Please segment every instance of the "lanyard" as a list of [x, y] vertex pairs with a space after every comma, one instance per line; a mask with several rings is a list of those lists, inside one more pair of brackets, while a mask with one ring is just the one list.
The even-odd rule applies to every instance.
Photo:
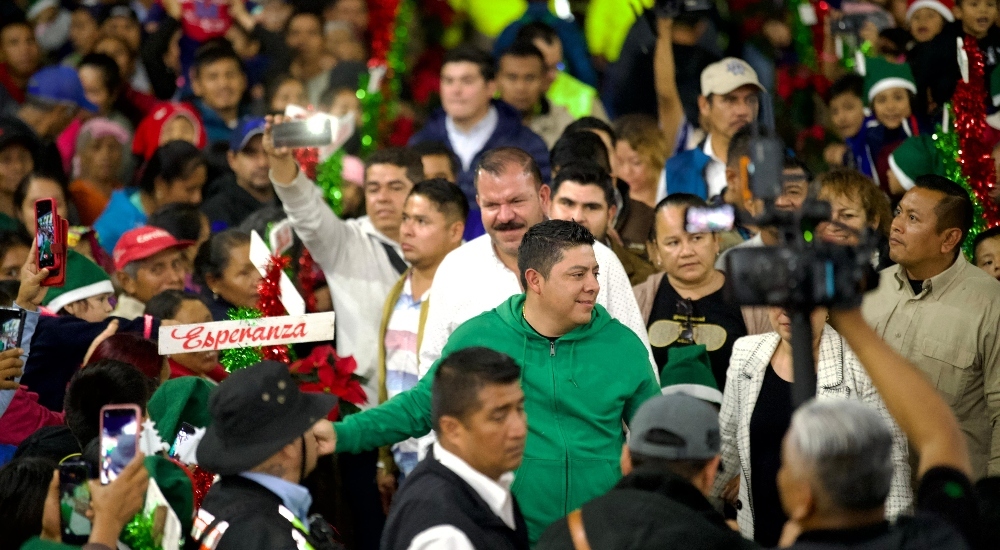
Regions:
[[287, 508], [283, 505], [279, 505], [279, 511], [280, 515], [290, 522], [294, 528], [292, 532], [292, 536], [296, 543], [298, 550], [315, 550], [314, 546], [309, 542], [305, 536], [309, 531], [301, 521]]

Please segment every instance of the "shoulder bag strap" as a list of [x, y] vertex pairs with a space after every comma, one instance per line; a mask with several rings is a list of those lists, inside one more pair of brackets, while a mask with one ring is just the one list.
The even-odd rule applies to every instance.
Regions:
[[569, 530], [573, 544], [575, 550], [591, 550], [584, 527], [581, 509], [576, 509], [567, 516]]

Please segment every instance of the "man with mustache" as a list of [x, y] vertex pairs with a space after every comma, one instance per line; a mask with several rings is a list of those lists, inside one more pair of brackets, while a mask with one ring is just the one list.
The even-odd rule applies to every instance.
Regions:
[[[325, 423], [326, 439], [336, 439], [338, 452], [355, 452], [427, 433], [433, 426], [442, 442], [452, 443], [456, 438], [442, 422], [438, 386], [449, 362], [480, 345], [509, 356], [522, 367], [520, 380], [528, 423], [523, 459], [510, 488], [524, 515], [529, 541], [536, 541], [546, 527], [575, 508], [610, 489], [621, 476], [619, 457], [625, 438], [623, 424], [629, 422], [641, 404], [660, 392], [645, 346], [637, 336], [600, 306], [601, 275], [606, 269], [597, 256], [595, 239], [588, 229], [572, 221], [548, 220], [526, 229], [517, 252], [514, 276], [524, 288], [488, 311], [482, 312], [457, 328], [428, 374], [414, 387], [374, 409], [352, 415], [334, 426]], [[506, 469], [518, 465], [521, 447], [513, 436], [502, 450], [510, 465], [492, 470], [497, 481]], [[452, 545], [444, 532], [420, 548], [512, 548], [506, 545]], [[382, 548], [408, 548], [391, 544], [394, 529], [391, 517]], [[500, 432], [504, 416], [497, 413], [488, 426]], [[406, 506], [409, 481], [401, 488], [399, 506]], [[480, 194], [488, 191], [484, 173], [480, 173]], [[522, 172], [518, 164], [508, 164], [508, 171]], [[490, 287], [490, 280], [476, 286], [483, 292]], [[484, 216], [491, 211], [489, 203], [482, 201]], [[437, 445], [425, 463], [437, 455]], [[504, 225], [522, 225], [509, 220]]]
[[235, 227], [257, 210], [275, 203], [275, 194], [269, 178], [270, 161], [263, 148], [262, 142], [265, 120], [261, 117], [245, 118], [237, 128], [230, 142], [227, 160], [232, 172], [222, 176], [211, 184], [217, 191], [211, 198], [203, 203], [201, 210], [207, 216], [214, 231]]
[[[437, 269], [430, 291], [434, 297], [429, 309], [420, 351], [419, 371], [424, 374], [441, 355], [441, 351], [453, 331], [465, 321], [498, 305], [511, 296], [522, 292], [523, 288], [518, 278], [518, 248], [527, 229], [545, 220], [550, 204], [551, 188], [543, 183], [538, 166], [527, 152], [512, 146], [492, 150], [484, 155], [475, 172], [477, 200], [487, 234], [471, 240], [448, 255]], [[648, 337], [630, 283], [621, 263], [608, 247], [598, 243], [592, 248], [601, 268], [598, 277], [602, 291], [595, 299], [610, 315], [635, 332], [648, 349]]]

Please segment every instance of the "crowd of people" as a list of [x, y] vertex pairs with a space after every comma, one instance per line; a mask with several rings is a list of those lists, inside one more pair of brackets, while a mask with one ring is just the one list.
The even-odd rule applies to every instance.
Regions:
[[[1000, 225], [979, 231], [977, 197], [955, 178], [930, 134], [951, 115], [948, 104], [969, 69], [956, 54], [956, 38], [980, 50], [989, 91], [981, 98], [1000, 175], [1000, 11], [995, 0], [646, 2], [417, 2], [410, 0], [396, 84], [384, 85], [392, 104], [373, 113], [364, 99], [383, 59], [375, 59], [386, 0], [14, 0], [0, 4], [0, 312], [20, 322], [17, 343], [0, 348], [0, 548], [327, 549], [905, 548], [982, 549], [1000, 547]], [[874, 275], [859, 306], [815, 307], [809, 316], [816, 397], [796, 407], [796, 364], [807, 342], [794, 339], [792, 309], [735, 302], [734, 257], [787, 243], [791, 232], [776, 220], [814, 211], [818, 200], [829, 204], [830, 215], [806, 237], [864, 250]], [[305, 383], [297, 367], [269, 359], [238, 367], [215, 350], [160, 355], [159, 328], [225, 321], [262, 305], [266, 276], [251, 254], [256, 233], [280, 256], [309, 313], [336, 312], [334, 340], [293, 344], [289, 357], [328, 357], [351, 367]], [[276, 127], [320, 114], [352, 122], [353, 133], [310, 156], [276, 142]], [[47, 286], [53, 270], [39, 264], [36, 203], [42, 199], [69, 223], [60, 286]], [[125, 404], [140, 412], [141, 427], [108, 443], [104, 410]], [[754, 163], [767, 160], [781, 176], [775, 199], [753, 196]], [[731, 227], [692, 226], [689, 213], [724, 206], [735, 213]], [[122, 439], [136, 443], [113, 480], [99, 475]], [[758, 157], [760, 139], [784, 143], [775, 158]], [[336, 389], [356, 383], [355, 402]]]

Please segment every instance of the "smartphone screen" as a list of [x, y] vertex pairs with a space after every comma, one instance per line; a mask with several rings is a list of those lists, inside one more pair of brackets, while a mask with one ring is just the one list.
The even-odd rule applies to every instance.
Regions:
[[130, 462], [134, 457], [137, 450], [140, 421], [137, 408], [132, 406], [107, 406], [102, 411], [102, 416], [100, 450], [100, 479], [102, 484], [107, 484], [113, 481]]
[[169, 451], [169, 456], [173, 458], [178, 458], [178, 447], [195, 434], [195, 427], [186, 422], [182, 422], [174, 442]]
[[88, 482], [90, 469], [87, 464], [79, 461], [69, 461], [59, 466], [60, 513], [62, 539], [63, 543], [78, 545], [86, 544], [91, 531], [91, 523], [86, 514], [90, 505], [90, 492]]
[[272, 132], [274, 147], [280, 147], [298, 148], [330, 145], [333, 140], [332, 127], [330, 119], [312, 118], [307, 120], [284, 122], [273, 127]]
[[18, 347], [20, 343], [22, 331], [22, 316], [20, 311], [6, 308], [0, 308], [0, 351], [4, 351], [10, 349]]
[[686, 216], [686, 231], [690, 233], [698, 233], [727, 231], [732, 229], [735, 222], [735, 211], [732, 205], [725, 204], [715, 207], [698, 207], [692, 206], [687, 209]]
[[35, 203], [36, 221], [36, 235], [38, 254], [38, 269], [55, 267], [55, 254], [52, 249], [52, 245], [55, 241], [54, 214], [52, 210], [53, 201], [49, 200], [41, 200]]

